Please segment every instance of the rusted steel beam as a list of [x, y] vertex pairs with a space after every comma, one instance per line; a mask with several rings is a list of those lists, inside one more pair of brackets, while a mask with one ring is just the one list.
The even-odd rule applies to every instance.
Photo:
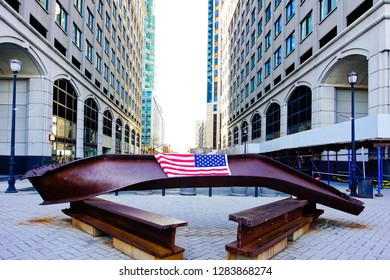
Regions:
[[104, 155], [83, 159], [51, 169], [47, 167], [31, 170], [24, 175], [22, 179], [29, 179], [44, 200], [43, 204], [48, 204], [78, 201], [113, 191], [124, 190], [148, 190], [168, 188], [213, 187], [238, 186], [259, 186], [271, 188], [304, 199], [331, 207], [357, 216], [364, 208], [364, 203], [345, 194], [332, 187], [283, 164], [259, 154], [246, 154], [244, 155], [228, 155], [228, 161], [231, 175], [227, 176], [167, 177], [153, 155]]
[[234, 255], [239, 255], [251, 258], [255, 257], [262, 253], [284, 239], [286, 239], [295, 232], [308, 225], [320, 216], [325, 211], [317, 209], [315, 204], [306, 200], [290, 199], [285, 199], [234, 213], [229, 215], [229, 220], [234, 221], [238, 223], [237, 234], [237, 240], [225, 246], [227, 251]]
[[97, 198], [92, 198], [86, 200], [70, 203], [70, 208], [62, 210], [64, 213], [74, 218], [92, 226], [100, 231], [110, 235], [143, 251], [162, 259], [178, 253], [184, 252], [184, 249], [175, 245], [176, 228], [182, 226], [186, 226], [188, 222], [165, 216], [109, 201]]

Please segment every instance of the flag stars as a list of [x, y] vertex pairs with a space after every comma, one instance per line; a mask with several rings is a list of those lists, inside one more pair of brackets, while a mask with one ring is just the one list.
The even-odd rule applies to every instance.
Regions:
[[216, 154], [210, 155], [196, 154], [195, 157], [195, 166], [198, 167], [203, 167], [220, 166], [224, 166], [226, 165], [225, 156], [223, 155], [214, 155]]

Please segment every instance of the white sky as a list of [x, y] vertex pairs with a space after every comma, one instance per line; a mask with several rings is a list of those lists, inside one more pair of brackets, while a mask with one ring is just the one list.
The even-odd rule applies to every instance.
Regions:
[[155, 44], [156, 82], [155, 86], [157, 99], [162, 108], [166, 127], [165, 131], [166, 143], [171, 144], [174, 150], [180, 152], [186, 152], [187, 147], [193, 147], [195, 142], [195, 120], [205, 119], [207, 76], [207, 0], [155, 0], [156, 31]]

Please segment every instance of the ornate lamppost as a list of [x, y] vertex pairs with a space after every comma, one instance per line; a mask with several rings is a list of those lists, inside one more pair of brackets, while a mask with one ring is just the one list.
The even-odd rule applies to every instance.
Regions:
[[10, 155], [9, 168], [8, 187], [5, 192], [8, 193], [16, 193], [17, 191], [15, 187], [15, 178], [14, 174], [15, 158], [15, 122], [16, 100], [16, 81], [17, 73], [20, 71], [22, 62], [16, 59], [11, 59], [10, 62], [11, 71], [13, 72], [13, 87], [12, 110], [11, 133], [11, 148]]
[[354, 96], [354, 92], [355, 90], [354, 85], [356, 84], [358, 77], [357, 73], [353, 72], [351, 72], [348, 76], [348, 81], [351, 86], [351, 146], [352, 144], [351, 153], [352, 153], [351, 158], [351, 167], [350, 194], [352, 196], [357, 196], [357, 187], [356, 166], [356, 157], [355, 136], [355, 113]]

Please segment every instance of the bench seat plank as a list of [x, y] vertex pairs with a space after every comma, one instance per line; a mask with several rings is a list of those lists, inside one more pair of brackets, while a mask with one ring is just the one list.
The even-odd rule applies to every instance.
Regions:
[[288, 198], [276, 202], [263, 205], [248, 209], [235, 213], [229, 215], [229, 220], [237, 222], [241, 224], [249, 227], [253, 227], [260, 224], [278, 217], [296, 209], [301, 208], [309, 204], [308, 200], [304, 200], [292, 199]]

